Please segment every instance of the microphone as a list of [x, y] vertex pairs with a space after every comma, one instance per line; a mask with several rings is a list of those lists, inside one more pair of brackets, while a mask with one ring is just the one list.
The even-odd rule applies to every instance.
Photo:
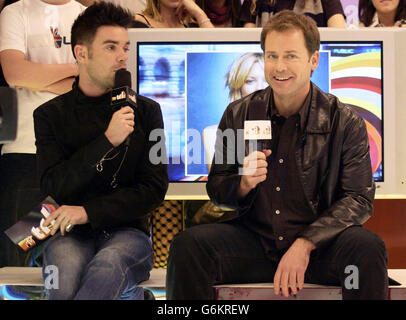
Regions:
[[[111, 91], [111, 105], [115, 111], [123, 107], [128, 106], [132, 107], [133, 109], [137, 108], [136, 97], [136, 93], [132, 90], [131, 73], [124, 69], [120, 69], [116, 71], [115, 76], [114, 87]], [[127, 136], [125, 143], [126, 146], [129, 146], [130, 142], [130, 136]]]
[[111, 91], [111, 106], [116, 110], [122, 107], [126, 106], [130, 106], [135, 109], [137, 107], [136, 100], [136, 93], [132, 90], [131, 73], [124, 69], [120, 69], [116, 71], [115, 76], [114, 87]]
[[268, 119], [267, 112], [267, 108], [266, 103], [262, 100], [252, 100], [248, 107], [248, 120], [244, 121], [244, 140], [248, 140], [250, 148], [250, 152], [255, 151], [261, 151], [265, 149], [270, 149], [271, 145], [272, 133], [271, 121]]

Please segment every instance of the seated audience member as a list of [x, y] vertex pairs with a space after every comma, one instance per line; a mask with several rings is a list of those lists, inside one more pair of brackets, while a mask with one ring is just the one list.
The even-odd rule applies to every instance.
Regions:
[[406, 0], [389, 0], [385, 1], [379, 0], [360, 0], [358, 12], [359, 12], [359, 27], [406, 27]]
[[[261, 35], [261, 46], [264, 52], [265, 78], [270, 86], [231, 103], [225, 111], [219, 125], [220, 132], [235, 132], [234, 138], [229, 138], [229, 134], [217, 136], [214, 160], [208, 177], [207, 190], [211, 200], [217, 205], [235, 209], [239, 214], [236, 218], [219, 223], [198, 225], [186, 229], [177, 235], [172, 242], [169, 255], [166, 286], [168, 299], [215, 299], [214, 285], [223, 283], [274, 282], [274, 293], [289, 297], [289, 289], [294, 295], [307, 283], [342, 286], [343, 299], [386, 299], [388, 290], [387, 253], [384, 242], [375, 234], [361, 226], [372, 215], [375, 186], [372, 173], [366, 124], [359, 115], [332, 95], [322, 91], [309, 80], [319, 61], [320, 35], [314, 20], [306, 16], [289, 11], [282, 11], [274, 16], [263, 29]], [[241, 134], [247, 120], [266, 120], [272, 128], [272, 138], [266, 147], [247, 154], [252, 147]], [[350, 269], [359, 275], [350, 286], [348, 279]], [[245, 150], [245, 158], [239, 161], [238, 150]]]
[[24, 216], [46, 196], [40, 192], [37, 176], [36, 155], [34, 129], [32, 114], [35, 108], [58, 95], [71, 90], [74, 78], [79, 73], [70, 48], [70, 30], [74, 19], [86, 8], [74, 0], [22, 0], [4, 7], [0, 16], [0, 59], [5, 78], [9, 85], [17, 87], [18, 111], [17, 136], [15, 141], [3, 145], [0, 161], [0, 266], [20, 266], [29, 264], [26, 260], [26, 255], [5, 236], [4, 230], [12, 226]]
[[212, 28], [214, 27], [204, 11], [192, 0], [180, 0], [176, 1], [170, 0], [146, 0], [146, 9], [140, 14], [136, 14], [134, 17], [137, 22], [133, 25], [137, 27], [142, 27], [142, 23], [145, 27], [160, 28], [184, 28], [191, 27]]
[[34, 111], [34, 121], [41, 190], [55, 199], [61, 206], [45, 220], [44, 225], [52, 228], [52, 237], [45, 243], [43, 272], [45, 280], [47, 267], [51, 265], [58, 267], [59, 288], [46, 288], [47, 299], [143, 299], [143, 289], [136, 284], [148, 279], [153, 262], [153, 251], [149, 235], [148, 214], [162, 202], [168, 186], [167, 166], [161, 163], [153, 164], [150, 158], [150, 151], [155, 142], [148, 140], [152, 130], [163, 130], [163, 120], [159, 104], [142, 96], [136, 95], [137, 107], [125, 106], [119, 109], [111, 107], [111, 89], [114, 85], [116, 71], [127, 67], [129, 44], [127, 28], [133, 21], [133, 14], [128, 10], [110, 3], [100, 2], [89, 7], [77, 18], [72, 27], [71, 46], [79, 67], [79, 74], [71, 91], [47, 102]]
[[275, 14], [283, 10], [291, 10], [299, 14], [304, 14], [314, 19], [318, 27], [346, 27], [344, 12], [340, 0], [244, 0], [241, 19], [245, 22], [244, 27], [261, 27], [265, 26], [268, 20]]
[[212, 23], [215, 27], [243, 27], [243, 23], [240, 19], [241, 11], [241, 0], [196, 0], [196, 2], [205, 12], [210, 19]]

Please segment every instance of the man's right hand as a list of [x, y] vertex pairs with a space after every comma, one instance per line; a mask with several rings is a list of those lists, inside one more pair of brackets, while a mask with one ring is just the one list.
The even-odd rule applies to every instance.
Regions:
[[261, 182], [265, 181], [267, 174], [267, 168], [268, 164], [266, 158], [271, 155], [272, 151], [268, 149], [265, 150], [253, 152], [244, 158], [243, 171], [238, 192], [238, 198], [242, 199], [254, 188]]
[[127, 106], [120, 109], [114, 113], [111, 119], [107, 129], [105, 135], [112, 145], [115, 147], [119, 146], [127, 137], [130, 134], [134, 131], [134, 124], [135, 126], [134, 117], [134, 111], [131, 107]]

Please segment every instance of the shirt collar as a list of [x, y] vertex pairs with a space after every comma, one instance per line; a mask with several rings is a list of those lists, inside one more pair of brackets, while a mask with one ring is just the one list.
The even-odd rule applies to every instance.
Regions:
[[[295, 115], [299, 115], [300, 123], [300, 127], [302, 131], [305, 129], [306, 124], [308, 116], [309, 109], [311, 101], [312, 92], [312, 88], [310, 87], [309, 93], [307, 95], [302, 105], [298, 111]], [[275, 103], [274, 105], [273, 90], [270, 95], [270, 106], [269, 111], [270, 109], [270, 118], [272, 119], [277, 116], [278, 117], [280, 116], [278, 111], [276, 108]]]

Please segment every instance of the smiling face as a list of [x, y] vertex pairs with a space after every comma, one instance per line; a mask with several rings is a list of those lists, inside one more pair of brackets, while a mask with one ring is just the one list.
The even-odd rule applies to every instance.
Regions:
[[301, 30], [292, 28], [282, 32], [272, 31], [267, 34], [265, 41], [265, 76], [267, 81], [272, 88], [274, 93], [275, 102], [281, 101], [304, 100], [310, 89], [310, 79], [312, 71], [316, 69], [319, 59], [319, 53], [317, 50], [310, 56], [305, 44], [304, 36]]
[[98, 28], [92, 44], [88, 46], [82, 45], [82, 52], [79, 52], [79, 56], [78, 61], [82, 64], [83, 68], [81, 68], [80, 78], [84, 77], [91, 83], [98, 88], [102, 90], [106, 90], [113, 87], [114, 85], [115, 72], [119, 69], [125, 69], [128, 58], [129, 42], [128, 33], [125, 28], [117, 26], [103, 26]]
[[399, 0], [372, 0], [372, 2], [377, 12], [383, 14], [395, 13], [399, 5]]
[[257, 63], [254, 63], [249, 72], [242, 87], [241, 88], [241, 97], [243, 97], [253, 92], [264, 88], [268, 85], [265, 78], [264, 73], [263, 65], [259, 64], [261, 63], [255, 62]]

